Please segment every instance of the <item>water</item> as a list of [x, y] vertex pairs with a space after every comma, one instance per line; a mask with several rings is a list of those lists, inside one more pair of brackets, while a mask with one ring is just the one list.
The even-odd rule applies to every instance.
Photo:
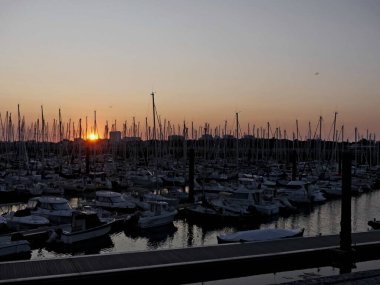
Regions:
[[[305, 228], [304, 236], [310, 236], [335, 234], [339, 234], [340, 230], [340, 200], [332, 200], [322, 204], [302, 209], [300, 213], [291, 215], [286, 217], [281, 216], [261, 223], [254, 223], [249, 225], [241, 224], [231, 226], [219, 225], [204, 225], [188, 222], [185, 217], [178, 218], [173, 222], [174, 226], [169, 227], [152, 232], [142, 233], [134, 233], [127, 230], [122, 230], [115, 232], [101, 239], [90, 242], [86, 242], [85, 245], [64, 247], [59, 249], [42, 247], [33, 249], [31, 259], [38, 259], [77, 255], [119, 252], [144, 251], [148, 250], [182, 248], [200, 246], [217, 245], [217, 235], [240, 230], [259, 228]], [[380, 191], [374, 191], [352, 198], [352, 232], [358, 232], [367, 231], [371, 229], [366, 223], [374, 218], [380, 218]], [[72, 198], [71, 203], [75, 205], [79, 199]]]

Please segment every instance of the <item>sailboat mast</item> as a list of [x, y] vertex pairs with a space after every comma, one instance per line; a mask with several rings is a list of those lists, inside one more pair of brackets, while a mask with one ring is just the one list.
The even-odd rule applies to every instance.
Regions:
[[61, 113], [61, 109], [59, 109], [59, 139], [61, 143], [62, 140], [62, 120]]
[[239, 154], [239, 121], [238, 114], [236, 111], [236, 165], [238, 171]]
[[155, 173], [156, 189], [157, 191], [158, 186], [158, 182], [157, 173], [158, 169], [157, 152], [156, 132], [156, 124], [155, 117], [156, 113], [154, 97], [154, 92], [151, 93], [153, 106], [152, 108], [153, 116], [153, 137], [154, 143], [155, 161]]
[[152, 109], [153, 113], [153, 139], [155, 142], [156, 138], [156, 132], [155, 113], [156, 113], [155, 110], [154, 92], [151, 93], [153, 105], [153, 111]]
[[20, 118], [20, 108], [18, 103], [18, 139], [20, 143], [21, 139], [21, 130], [20, 123], [21, 125]]

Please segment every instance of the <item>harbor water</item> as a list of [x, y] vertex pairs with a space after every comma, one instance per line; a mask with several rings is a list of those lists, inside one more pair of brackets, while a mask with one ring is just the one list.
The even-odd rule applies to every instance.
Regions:
[[[253, 221], [248, 224], [235, 224], [231, 225], [219, 224], [206, 224], [189, 220], [186, 216], [179, 215], [174, 221], [171, 226], [143, 232], [135, 232], [131, 231], [126, 228], [115, 231], [104, 237], [76, 246], [55, 247], [51, 248], [41, 247], [33, 248], [32, 252], [31, 259], [39, 259], [90, 254], [99, 254], [119, 252], [144, 251], [151, 250], [180, 248], [217, 245], [217, 235], [242, 230], [262, 228], [305, 228], [304, 236], [313, 236], [322, 235], [339, 234], [340, 230], [340, 223], [341, 199], [329, 200], [324, 203], [301, 208], [299, 212], [285, 216], [279, 216], [266, 220], [257, 220]], [[361, 232], [371, 230], [367, 222], [376, 218], [380, 218], [380, 191], [372, 191], [352, 198], [352, 232]], [[75, 206], [78, 202], [78, 198], [70, 198], [71, 204]]]

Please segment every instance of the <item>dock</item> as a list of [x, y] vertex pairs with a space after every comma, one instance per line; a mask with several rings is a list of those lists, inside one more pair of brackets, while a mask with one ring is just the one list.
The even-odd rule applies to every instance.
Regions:
[[[128, 283], [149, 282], [154, 278], [155, 283], [178, 284], [222, 279], [314, 267], [335, 265], [347, 257], [339, 251], [340, 235], [329, 235], [325, 236], [290, 238], [263, 242], [228, 244], [188, 248], [103, 254], [35, 260], [4, 262], [0, 263], [0, 284], [35, 284], [48, 283], [63, 284], [72, 281], [94, 281], [107, 282], [123, 280]], [[380, 231], [373, 231], [352, 233], [352, 239], [354, 262], [362, 261], [380, 258]]]

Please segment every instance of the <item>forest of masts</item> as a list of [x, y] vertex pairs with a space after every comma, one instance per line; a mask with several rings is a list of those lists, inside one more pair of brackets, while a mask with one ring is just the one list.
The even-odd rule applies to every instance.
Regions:
[[337, 112], [334, 113], [334, 118], [327, 136], [323, 136], [324, 119], [320, 116], [314, 128], [309, 121], [307, 135], [300, 135], [298, 119], [295, 123], [296, 129], [289, 138], [288, 132], [280, 127], [273, 128], [269, 122], [263, 127], [257, 127], [253, 124], [248, 124], [247, 129], [243, 132], [239, 120], [238, 113], [235, 114], [234, 122], [229, 126], [226, 120], [223, 125], [211, 127], [209, 123], [196, 127], [192, 122], [188, 125], [185, 121], [181, 124], [175, 124], [161, 117], [154, 110], [155, 118], [158, 123], [154, 132], [146, 117], [144, 123], [136, 122], [135, 117], [129, 122], [125, 120], [122, 124], [121, 136], [122, 140], [116, 143], [109, 139], [110, 132], [118, 131], [117, 122], [113, 122], [110, 128], [107, 120], [102, 133], [98, 130], [95, 110], [93, 122], [90, 126], [88, 118], [63, 122], [60, 108], [58, 114], [58, 119], [54, 119], [50, 124], [45, 120], [43, 106], [41, 106], [41, 116], [32, 122], [27, 123], [21, 114], [19, 104], [16, 119], [11, 112], [0, 113], [0, 132], [1, 154], [14, 151], [20, 153], [20, 143], [24, 145], [24, 149], [32, 156], [42, 152], [46, 153], [58, 151], [60, 143], [65, 142], [71, 146], [67, 147], [67, 153], [76, 151], [75, 142], [84, 143], [92, 133], [98, 138], [98, 151], [102, 153], [111, 153], [116, 157], [131, 158], [163, 157], [172, 156], [176, 158], [186, 157], [187, 148], [194, 148], [197, 157], [208, 159], [240, 160], [253, 161], [262, 160], [289, 161], [290, 153], [296, 151], [299, 159], [304, 160], [338, 161], [340, 152], [345, 149], [350, 148], [354, 150], [356, 163], [375, 165], [379, 164], [380, 143], [376, 142], [376, 135], [368, 131], [361, 133], [355, 128], [354, 142], [350, 142], [345, 135], [344, 125], [337, 126]]

